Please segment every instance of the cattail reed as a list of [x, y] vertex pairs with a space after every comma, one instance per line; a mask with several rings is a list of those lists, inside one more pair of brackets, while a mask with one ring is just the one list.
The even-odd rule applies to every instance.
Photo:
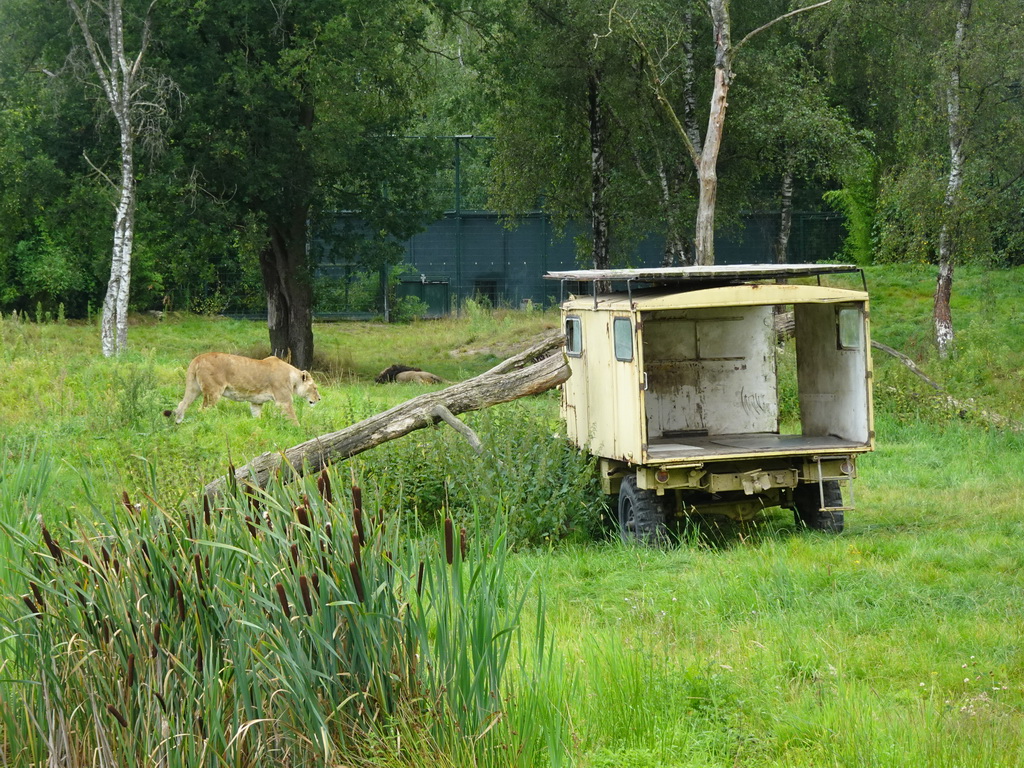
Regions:
[[235, 468], [232, 463], [229, 462], [228, 467], [228, 472], [226, 478], [226, 483], [229, 494], [233, 497], [237, 495], [238, 487], [237, 478], [235, 474]]
[[295, 510], [298, 522], [306, 530], [307, 536], [310, 534], [310, 526], [308, 506], [306, 505], [299, 505]]
[[195, 553], [193, 559], [197, 582], [197, 585], [200, 591], [204, 591], [203, 564], [202, 558], [199, 553]]
[[355, 561], [351, 561], [349, 565], [350, 570], [357, 597], [360, 603], [365, 603], [365, 595], [359, 567], [357, 565]]
[[363, 515], [361, 507], [355, 506], [353, 510], [353, 516], [356, 529], [360, 541], [365, 542], [366, 540], [363, 524]]
[[286, 619], [290, 619], [290, 609], [285, 590], [283, 584], [279, 582], [275, 586], [282, 609]]
[[450, 518], [446, 518], [444, 522], [444, 535], [446, 560], [448, 565], [452, 565], [454, 560], [454, 537], [453, 522]]
[[305, 575], [299, 577], [299, 582], [300, 592], [307, 615], [313, 615], [313, 607], [310, 592], [309, 581]]
[[122, 727], [126, 729], [128, 728], [128, 722], [124, 717], [117, 709], [117, 708], [110, 704], [106, 705], [106, 709], [108, 713], [112, 715]]
[[126, 678], [125, 677], [126, 688], [129, 689], [133, 687], [135, 679], [135, 654], [133, 653], [128, 655]]
[[460, 552], [461, 558], [464, 562], [466, 560], [468, 547], [467, 546], [467, 533], [465, 527], [460, 527]]
[[319, 475], [317, 481], [318, 490], [325, 503], [329, 505], [333, 505], [333, 493], [330, 479], [327, 468], [324, 468]]
[[254, 493], [247, 493], [246, 497], [248, 505], [253, 511], [258, 513], [260, 511], [262, 502]]
[[362, 539], [359, 533], [352, 533], [352, 545], [354, 560], [354, 562], [359, 569], [362, 570], [361, 559], [361, 549]]
[[44, 542], [52, 558], [59, 564], [63, 564], [63, 560], [64, 558], [62, 550], [52, 537], [46, 525], [41, 525]]
[[35, 598], [35, 602], [39, 607], [41, 613], [45, 608], [45, 602], [41, 591], [35, 582], [30, 581], [29, 583], [30, 589]]

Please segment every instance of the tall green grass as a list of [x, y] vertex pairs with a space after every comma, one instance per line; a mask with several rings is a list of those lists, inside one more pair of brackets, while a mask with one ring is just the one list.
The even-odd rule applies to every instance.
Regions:
[[[10, 748], [43, 750], [40, 733], [60, 734], [53, 702], [73, 705], [65, 721], [101, 750], [100, 735], [127, 737], [105, 704], [160, 716], [147, 648], [136, 649], [136, 681], [125, 695], [124, 674], [131, 620], [162, 614], [174, 639], [161, 676], [177, 691], [172, 744], [198, 760], [196, 714], [205, 713], [234, 764], [326, 761], [317, 723], [327, 722], [334, 765], [569, 765], [650, 768], [689, 766], [1013, 766], [1024, 764], [1024, 658], [1019, 651], [1023, 604], [1024, 448], [1021, 436], [954, 410], [897, 362], [876, 353], [877, 450], [857, 462], [856, 507], [840, 537], [801, 532], [782, 510], [661, 551], [626, 548], [595, 535], [603, 510], [586, 458], [565, 449], [554, 397], [543, 396], [466, 417], [488, 446], [478, 457], [447, 427], [418, 432], [347, 463], [389, 521], [368, 547], [387, 547], [392, 558], [363, 559], [384, 604], [423, 610], [425, 631], [409, 631], [425, 659], [439, 647], [468, 649], [487, 634], [495, 639], [491, 660], [504, 662], [494, 710], [487, 664], [417, 666], [419, 695], [406, 699], [402, 667], [393, 660], [343, 667], [305, 607], [292, 545], [299, 544], [299, 564], [311, 563], [319, 541], [337, 548], [338, 560], [317, 571], [333, 591], [323, 615], [357, 616], [351, 581], [351, 504], [338, 501], [330, 537], [321, 528], [329, 516], [314, 486], [274, 491], [262, 510], [275, 526], [253, 539], [243, 518], [255, 516], [245, 501], [208, 529], [201, 507], [185, 504], [197, 526], [190, 537], [179, 502], [227, 464], [349, 424], [420, 392], [412, 387], [370, 385], [375, 372], [393, 363], [417, 365], [455, 380], [483, 371], [512, 344], [543, 330], [551, 317], [475, 310], [461, 318], [400, 329], [360, 324], [317, 327], [322, 403], [313, 411], [300, 404], [298, 428], [269, 411], [258, 423], [237, 403], [190, 414], [179, 428], [148, 417], [147, 397], [160, 408], [177, 402], [186, 361], [209, 348], [260, 354], [266, 333], [256, 324], [184, 318], [133, 328], [134, 351], [118, 362], [99, 360], [89, 349], [90, 328], [20, 323], [4, 327], [0, 357], [14, 378], [0, 397], [0, 424], [8, 428], [0, 480], [1, 515], [18, 534], [0, 534], [0, 551], [6, 547], [0, 663], [9, 682], [2, 683], [4, 760], [17, 765]], [[937, 359], [930, 344], [930, 268], [880, 267], [868, 270], [874, 337], [909, 354], [953, 395], [1019, 420], [1023, 417], [1019, 374], [1024, 362], [1020, 271], [958, 270], [954, 316], [960, 340], [950, 360]], [[84, 617], [46, 631], [56, 662], [27, 640], [42, 631], [22, 598], [49, 573], [49, 597], [75, 596], [75, 575], [115, 624], [108, 644], [84, 632]], [[54, 576], [32, 509], [41, 509], [55, 539], [69, 552], [117, 548], [128, 596], [105, 595], [100, 567]], [[133, 545], [167, 526], [164, 580], [134, 609], [144, 583]], [[467, 558], [457, 572], [448, 567], [442, 543], [445, 517], [468, 530]], [[169, 602], [166, 569], [176, 567], [189, 600], [206, 599], [209, 611], [187, 601], [188, 630], [176, 625], [177, 595]], [[420, 559], [426, 563], [424, 595], [438, 594], [438, 602], [408, 603]], [[194, 577], [196, 553], [220, 567], [201, 591]], [[88, 668], [121, 682], [65, 686]], [[311, 497], [312, 539], [307, 541], [294, 510]], [[383, 607], [367, 620], [366, 633], [388, 638]], [[142, 508], [135, 512], [108, 504], [124, 487]], [[385, 678], [339, 690], [367, 670], [387, 671]], [[444, 604], [459, 621], [439, 637]], [[201, 646], [205, 684], [192, 680]], [[137, 750], [161, 745], [132, 734]], [[281, 583], [290, 613], [285, 620], [276, 584]], [[329, 676], [308, 671], [323, 660]]]
[[[17, 589], [0, 604], [2, 679], [0, 683], [0, 736], [5, 764], [124, 765], [386, 764], [408, 765], [446, 755], [456, 764], [487, 766], [534, 765], [541, 759], [558, 762], [565, 745], [558, 717], [538, 703], [538, 681], [548, 673], [542, 610], [523, 641], [525, 587], [506, 578], [504, 536], [491, 528], [461, 529], [447, 521], [444, 540], [419, 537], [398, 515], [362, 509], [361, 491], [354, 487], [351, 505], [334, 496], [339, 478], [326, 472], [315, 480], [265, 491], [239, 489], [217, 503], [166, 504], [156, 493], [69, 516], [65, 510], [27, 507], [36, 525], [3, 524], [7, 589]], [[509, 715], [509, 701], [533, 718]], [[406, 741], [393, 738], [399, 724]], [[512, 681], [505, 674], [519, 663]]]

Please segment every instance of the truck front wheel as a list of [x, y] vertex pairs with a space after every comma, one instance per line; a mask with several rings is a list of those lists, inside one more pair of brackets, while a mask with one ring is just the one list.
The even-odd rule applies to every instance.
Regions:
[[838, 480], [828, 480], [823, 482], [824, 505], [826, 509], [822, 509], [822, 495], [817, 482], [798, 486], [793, 492], [793, 503], [797, 525], [804, 524], [809, 529], [841, 534], [844, 527], [844, 512], [840, 509], [827, 509], [842, 506], [843, 502], [841, 489]]
[[618, 516], [620, 536], [625, 543], [633, 544], [656, 545], [667, 540], [666, 517], [671, 498], [669, 494], [658, 496], [654, 491], [637, 487], [636, 476], [632, 475], [622, 479], [618, 500]]

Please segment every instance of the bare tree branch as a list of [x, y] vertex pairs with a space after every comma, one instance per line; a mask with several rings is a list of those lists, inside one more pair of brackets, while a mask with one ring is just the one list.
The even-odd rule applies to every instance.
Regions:
[[738, 43], [733, 46], [733, 54], [752, 38], [757, 35], [782, 21], [802, 13], [822, 7], [830, 4], [833, 0], [825, 0], [816, 4], [794, 10], [782, 15], [752, 31], [742, 38]]

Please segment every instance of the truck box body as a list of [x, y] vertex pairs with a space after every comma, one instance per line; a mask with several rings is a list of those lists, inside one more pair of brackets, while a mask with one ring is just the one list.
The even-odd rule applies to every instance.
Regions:
[[[593, 295], [571, 296], [561, 304], [571, 376], [562, 389], [562, 410], [568, 438], [600, 459], [606, 492], [617, 493], [619, 479], [633, 474], [640, 489], [696, 491], [709, 494], [736, 490], [747, 497], [759, 495], [762, 506], [787, 502], [796, 486], [836, 478], [852, 480], [855, 455], [874, 449], [868, 293], [864, 291], [820, 285], [820, 274], [857, 269], [830, 265], [801, 265], [792, 267], [680, 268], [666, 270], [553, 273], [566, 281], [593, 282]], [[796, 365], [787, 369], [787, 380], [780, 376], [778, 316], [792, 317]], [[600, 293], [598, 280], [626, 281], [626, 291]], [[819, 284], [796, 284], [790, 279], [818, 275]], [[783, 398], [787, 398], [789, 421], [780, 423]], [[794, 419], [793, 398], [800, 411]]]

